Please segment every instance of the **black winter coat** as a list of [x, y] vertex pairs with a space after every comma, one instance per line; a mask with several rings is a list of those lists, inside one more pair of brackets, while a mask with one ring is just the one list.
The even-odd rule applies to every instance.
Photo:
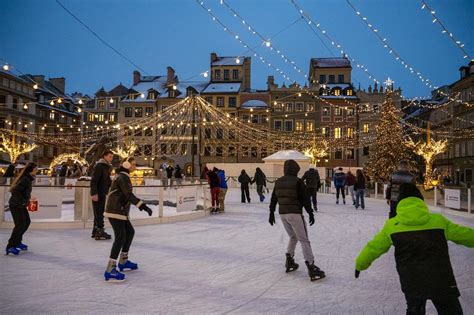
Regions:
[[294, 160], [287, 160], [284, 165], [284, 176], [279, 178], [275, 183], [270, 203], [270, 211], [275, 212], [277, 202], [279, 205], [279, 214], [287, 214], [291, 213], [302, 214], [302, 210], [303, 206], [309, 214], [312, 212], [310, 201], [310, 197], [308, 193], [307, 188], [303, 180], [297, 177], [300, 168]]
[[10, 190], [11, 192], [11, 196], [9, 200], [9, 208], [26, 208], [31, 198], [32, 186], [32, 182], [34, 181], [34, 177], [28, 174], [27, 174], [22, 177], [12, 186]]
[[175, 171], [175, 178], [180, 179], [184, 178], [183, 177], [181, 168], [176, 168]]
[[241, 188], [244, 188], [249, 186], [252, 182], [251, 178], [249, 177], [247, 173], [243, 173], [245, 174], [241, 174], [238, 178], [238, 182], [241, 183]]
[[305, 173], [302, 178], [308, 188], [314, 189], [318, 189], [320, 185], [320, 177], [319, 173], [316, 169], [312, 168], [305, 172]]
[[122, 220], [128, 220], [131, 203], [137, 207], [141, 206], [143, 202], [133, 194], [133, 188], [128, 170], [121, 168], [118, 169], [110, 188], [110, 191], [107, 197], [104, 215], [106, 217]]
[[219, 188], [220, 186], [220, 179], [216, 172], [212, 171], [209, 171], [207, 175], [211, 190], [213, 188]]
[[366, 180], [364, 175], [360, 175], [356, 177], [356, 181], [354, 185], [354, 189], [356, 190], [361, 189], [365, 189], [366, 187]]
[[398, 199], [400, 185], [404, 183], [410, 183], [415, 184], [415, 176], [408, 171], [402, 170], [397, 170], [391, 175], [386, 192], [386, 199], [388, 199], [392, 201], [397, 201]]
[[91, 196], [97, 195], [100, 197], [104, 197], [108, 194], [111, 183], [111, 177], [110, 179], [111, 171], [111, 165], [107, 163], [104, 159], [100, 159], [95, 165], [94, 167], [90, 184], [91, 191], [90, 192]]
[[251, 183], [256, 183], [258, 187], [259, 186], [266, 186], [266, 175], [262, 172], [255, 172], [254, 178], [253, 179]]

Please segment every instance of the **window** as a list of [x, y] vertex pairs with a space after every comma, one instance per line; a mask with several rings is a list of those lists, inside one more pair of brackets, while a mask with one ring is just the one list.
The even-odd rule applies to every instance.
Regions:
[[368, 123], [364, 123], [363, 126], [363, 133], [369, 133], [369, 125]]
[[347, 159], [354, 159], [355, 157], [355, 151], [352, 147], [351, 149], [347, 149], [346, 152]]
[[252, 123], [259, 123], [259, 115], [254, 114], [251, 116], [252, 120], [251, 118]]
[[145, 116], [147, 117], [152, 116], [154, 111], [153, 107], [146, 107], [145, 110]]
[[363, 156], [368, 156], [369, 154], [369, 148], [370, 147], [366, 146], [364, 147], [363, 148]]
[[331, 84], [335, 83], [335, 75], [329, 75], [329, 82], [327, 82]]
[[256, 158], [258, 155], [258, 149], [256, 147], [252, 147], [251, 150], [251, 157]]
[[98, 120], [99, 122], [103, 122], [105, 120], [104, 115], [105, 114], [99, 114], [98, 116]]
[[326, 75], [320, 75], [319, 79], [319, 83], [324, 84], [322, 83], [326, 83]]
[[249, 115], [245, 114], [242, 115], [242, 119], [244, 122], [248, 122], [249, 120]]
[[116, 114], [112, 113], [109, 113], [108, 118], [109, 122], [115, 122], [116, 120]]
[[338, 83], [344, 83], [344, 75], [343, 74], [339, 74], [338, 77]]
[[235, 147], [231, 146], [229, 147], [228, 148], [228, 156], [235, 156]]
[[285, 131], [293, 131], [293, 120], [285, 120]]
[[295, 123], [295, 131], [300, 132], [304, 131], [304, 124], [302, 120], [296, 120]]
[[236, 106], [237, 100], [236, 102], [236, 97], [229, 97], [228, 102], [229, 100], [229, 102], [228, 106], [231, 107], [235, 108]]
[[165, 155], [166, 153], [167, 155], [167, 144], [161, 144], [160, 147], [161, 154]]
[[295, 108], [295, 110], [299, 112], [304, 111], [304, 103], [296, 103]]
[[294, 111], [293, 110], [293, 103], [285, 103], [285, 111], [290, 112]]
[[373, 104], [373, 112], [378, 113], [379, 111], [379, 105], [377, 104]]
[[267, 157], [268, 153], [267, 154], [267, 150], [266, 148], [262, 148], [261, 151], [261, 155], [260, 153], [261, 158], [263, 158]]
[[153, 136], [153, 131], [152, 129], [148, 127], [148, 128], [145, 129], [145, 136]]
[[220, 107], [224, 107], [224, 97], [217, 97], [217, 106]]
[[143, 117], [143, 108], [141, 107], [139, 107], [135, 109], [135, 117]]
[[167, 132], [167, 128], [165, 127], [163, 127], [160, 132], [161, 135], [165, 135], [169, 132]]
[[342, 128], [338, 127], [337, 126], [334, 130], [334, 138], [337, 139], [341, 138], [342, 130]]
[[216, 130], [216, 138], [219, 139], [223, 139], [224, 132], [223, 129], [220, 128]]
[[469, 183], [472, 182], [472, 169], [466, 169], [465, 172], [465, 181]]
[[221, 71], [220, 69], [216, 69], [214, 72], [214, 77], [216, 80], [220, 80], [221, 78]]
[[311, 112], [315, 111], [315, 104], [313, 103], [307, 103], [306, 106], [306, 110]]
[[337, 149], [335, 152], [335, 159], [342, 159], [342, 151], [341, 149]]
[[354, 128], [350, 127], [348, 127], [347, 130], [347, 137], [351, 139], [355, 138], [354, 137]]
[[354, 116], [355, 112], [355, 109], [353, 108], [348, 108], [346, 112], [347, 114], [347, 116]]
[[216, 147], [216, 156], [223, 156], [223, 148], [221, 147]]
[[[93, 122], [94, 120], [94, 115], [93, 113], [89, 113], [88, 116], [88, 122]], [[54, 119], [54, 113], [50, 113], [50, 119]]]
[[213, 97], [211, 96], [207, 96], [209, 97], [205, 97], [206, 102], [210, 104], [213, 104]]
[[181, 144], [181, 150], [180, 154], [182, 155], [186, 155], [187, 153], [187, 144]]
[[331, 114], [330, 107], [323, 107], [322, 110], [323, 111], [322, 116], [330, 116]]
[[105, 109], [105, 100], [99, 100], [98, 103], [98, 109]]
[[274, 130], [279, 131], [283, 130], [282, 129], [282, 121], [280, 120], [274, 120]]
[[204, 156], [210, 156], [211, 154], [211, 147], [209, 146], [205, 146], [204, 151]]
[[306, 131], [309, 132], [313, 132], [314, 130], [314, 121], [310, 120], [307, 120], [306, 123]]
[[342, 116], [342, 107], [335, 107], [335, 116]]
[[230, 75], [229, 70], [224, 70], [224, 80], [229, 80], [230, 79]]
[[275, 112], [281, 112], [282, 110], [282, 104], [280, 103], [272, 103], [274, 104], [274, 108]]
[[178, 144], [174, 143], [170, 145], [170, 150], [171, 152], [169, 153], [174, 154], [178, 154]]
[[322, 133], [323, 137], [328, 138], [330, 137], [331, 130], [330, 127], [322, 127]]
[[232, 71], [232, 76], [233, 80], [238, 80], [239, 78], [239, 70], [235, 69]]
[[242, 147], [242, 157], [248, 157], [249, 153], [248, 151], [248, 147]]
[[147, 157], [153, 155], [153, 150], [152, 145], [145, 145], [144, 148], [144, 155]]
[[156, 98], [156, 96], [155, 92], [151, 91], [148, 93], [148, 99], [153, 100], [157, 99]]
[[352, 96], [353, 94], [353, 90], [351, 89], [347, 89], [346, 92], [347, 97], [348, 96]]
[[336, 96], [340, 96], [341, 94], [341, 90], [337, 88], [333, 90], [334, 95]]
[[267, 115], [261, 115], [260, 123], [261, 122], [262, 123], [266, 123], [268, 118], [267, 119]]
[[230, 140], [235, 139], [235, 130], [229, 130], [228, 133], [228, 137]]
[[206, 128], [205, 131], [205, 133], [204, 138], [206, 139], [210, 139], [211, 137], [211, 130], [210, 128]]

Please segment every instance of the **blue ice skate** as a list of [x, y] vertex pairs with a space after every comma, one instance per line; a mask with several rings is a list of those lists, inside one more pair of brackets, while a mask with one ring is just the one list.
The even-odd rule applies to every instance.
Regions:
[[132, 262], [128, 260], [123, 264], [118, 263], [118, 267], [120, 271], [120, 272], [130, 270], [134, 270], [138, 269], [138, 265], [137, 264]]
[[28, 245], [21, 243], [17, 246], [16, 247], [16, 248], [22, 251], [24, 251], [28, 250]]
[[15, 255], [19, 255], [20, 251], [20, 250], [14, 247], [10, 247], [12, 248], [7, 248], [6, 251], [6, 255], [12, 254]]
[[105, 281], [112, 282], [121, 282], [125, 281], [125, 276], [124, 274], [117, 271], [115, 267], [110, 271], [112, 272], [107, 272], [107, 270], [104, 274]]

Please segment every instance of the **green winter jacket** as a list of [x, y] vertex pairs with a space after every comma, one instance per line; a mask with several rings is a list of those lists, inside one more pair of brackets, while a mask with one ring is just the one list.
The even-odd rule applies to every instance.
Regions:
[[397, 215], [387, 221], [382, 229], [364, 248], [356, 259], [356, 270], [366, 270], [379, 257], [390, 249], [392, 244], [395, 248], [395, 255], [397, 270], [399, 274], [402, 291], [408, 296], [428, 299], [445, 296], [460, 296], [457, 288], [449, 257], [447, 240], [469, 247], [474, 247], [474, 229], [458, 225], [451, 222], [442, 215], [430, 213], [423, 200], [415, 197], [408, 197], [399, 202], [397, 208]]

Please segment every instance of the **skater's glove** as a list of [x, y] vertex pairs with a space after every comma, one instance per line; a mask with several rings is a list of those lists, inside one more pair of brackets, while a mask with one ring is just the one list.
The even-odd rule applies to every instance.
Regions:
[[272, 226], [276, 223], [275, 221], [275, 217], [274, 212], [270, 211], [269, 220], [270, 225]]
[[311, 212], [309, 214], [309, 223], [311, 227], [315, 222], [314, 214], [315, 213]]
[[360, 271], [359, 270], [355, 270], [355, 278], [358, 278], [360, 274]]
[[141, 204], [143, 205], [140, 205], [139, 209], [140, 211], [144, 211], [148, 213], [149, 216], [151, 216], [153, 211], [145, 204]]

